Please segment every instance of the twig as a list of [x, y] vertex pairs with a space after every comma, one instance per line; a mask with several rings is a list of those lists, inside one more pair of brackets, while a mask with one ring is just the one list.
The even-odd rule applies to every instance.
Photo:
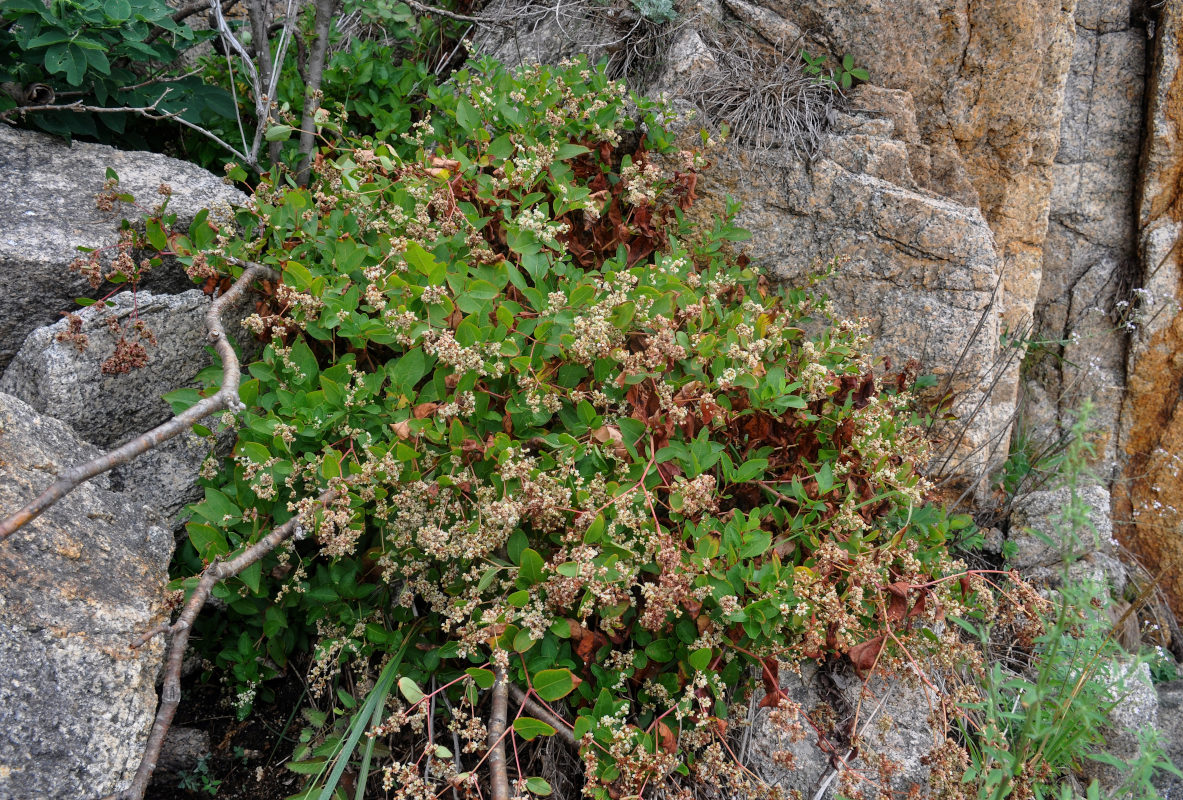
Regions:
[[0, 118], [9, 123], [11, 115], [42, 111], [69, 111], [77, 113], [135, 113], [146, 115], [157, 112], [171, 116], [170, 112], [159, 112], [159, 104], [171, 90], [170, 86], [150, 105], [139, 107], [122, 106], [118, 107], [109, 107], [85, 105], [81, 99], [68, 103], [63, 104], [19, 105], [0, 112]]
[[465, 22], [488, 27], [502, 26], [504, 24], [479, 17], [464, 15], [460, 14], [444, 9], [426, 5], [415, 0], [403, 0], [410, 8], [421, 13], [444, 17], [456, 21]]
[[540, 703], [525, 694], [516, 684], [510, 683], [508, 688], [513, 701], [523, 706], [533, 716], [545, 722], [556, 730], [556, 735], [572, 748], [578, 751], [578, 744], [574, 736], [571, 724]]
[[[165, 736], [170, 727], [181, 698], [180, 680], [184, 655], [192, 626], [215, 585], [239, 574], [302, 529], [305, 523], [311, 523], [298, 514], [229, 561], [215, 561], [203, 572], [198, 584], [177, 621], [169, 629], [173, 635], [168, 655], [160, 705], [141, 761], [129, 787], [122, 792], [108, 796], [102, 800], [142, 800], [158, 760]], [[316, 500], [322, 508], [342, 496], [339, 490], [329, 489]]]
[[258, 278], [277, 280], [279, 276], [270, 268], [252, 263], [227, 291], [212, 303], [206, 314], [208, 337], [221, 358], [223, 365], [222, 383], [217, 393], [200, 401], [180, 414], [105, 454], [66, 470], [49, 488], [18, 511], [0, 521], [0, 542], [42, 513], [82, 483], [117, 466], [127, 463], [145, 452], [182, 433], [204, 418], [225, 409], [237, 410], [243, 408], [239, 396], [240, 364], [224, 328], [221, 316], [226, 307], [240, 296], [250, 282]]
[[507, 669], [494, 658], [493, 669], [495, 678], [492, 690], [492, 704], [488, 727], [488, 739], [490, 750], [488, 758], [492, 800], [509, 800], [509, 785], [504, 740], [507, 724], [508, 678]]

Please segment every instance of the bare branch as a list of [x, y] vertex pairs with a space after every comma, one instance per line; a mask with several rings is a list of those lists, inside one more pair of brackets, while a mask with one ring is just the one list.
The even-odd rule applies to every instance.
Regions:
[[306, 186], [309, 178], [316, 127], [315, 121], [316, 113], [320, 109], [322, 79], [328, 49], [330, 29], [332, 18], [338, 6], [337, 0], [316, 0], [314, 28], [314, 39], [309, 60], [304, 105], [300, 128], [299, 152], [301, 159], [296, 179], [301, 186]]
[[[181, 698], [180, 680], [183, 660], [192, 627], [215, 585], [239, 574], [289, 538], [311, 525], [311, 521], [298, 514], [282, 525], [272, 530], [269, 534], [228, 561], [215, 561], [204, 570], [197, 586], [184, 608], [176, 623], [168, 627], [173, 637], [169, 650], [160, 704], [143, 756], [129, 787], [119, 794], [107, 796], [104, 800], [142, 800], [157, 763], [166, 733], [170, 727]], [[329, 489], [316, 500], [322, 508], [342, 496], [341, 491]], [[147, 640], [144, 636], [131, 646], [137, 647]]]
[[139, 107], [131, 107], [127, 106], [115, 107], [92, 106], [83, 104], [82, 100], [77, 100], [70, 103], [60, 104], [51, 103], [36, 105], [20, 105], [0, 112], [0, 120], [11, 122], [11, 116], [15, 114], [24, 114], [29, 112], [48, 111], [68, 111], [78, 113], [134, 113], [144, 115], [160, 114], [156, 118], [164, 118], [178, 113], [160, 112], [158, 107], [172, 88], [166, 88], [164, 92], [150, 105]]
[[257, 159], [237, 149], [208, 129], [184, 119], [181, 115], [186, 109], [170, 112], [160, 110], [159, 105], [171, 90], [169, 86], [151, 105], [139, 107], [122, 106], [116, 107], [92, 106], [83, 104], [82, 100], [61, 104], [22, 105], [0, 112], [0, 120], [15, 125], [11, 118], [13, 115], [39, 111], [65, 111], [79, 113], [132, 113], [154, 120], [170, 120], [198, 132], [221, 146], [245, 165], [257, 172], [260, 171]]
[[490, 750], [488, 757], [492, 800], [509, 800], [509, 786], [504, 739], [507, 725], [508, 678], [506, 667], [498, 662], [495, 654], [493, 664], [495, 679], [492, 689], [492, 705], [488, 727], [488, 739]]
[[426, 5], [415, 0], [404, 0], [409, 7], [418, 12], [431, 15], [438, 16], [461, 22], [466, 22], [489, 27], [502, 25], [500, 23], [494, 22], [478, 17], [459, 14], [448, 10]]
[[263, 278], [278, 280], [278, 275], [268, 267], [252, 263], [225, 293], [212, 303], [206, 314], [207, 335], [223, 361], [223, 375], [221, 387], [216, 394], [204, 399], [180, 414], [103, 455], [68, 469], [44, 492], [15, 513], [0, 521], [0, 542], [42, 513], [82, 483], [119, 465], [127, 463], [145, 452], [182, 433], [204, 418], [225, 409], [238, 410], [243, 406], [239, 398], [240, 364], [223, 326], [221, 315], [227, 306], [235, 301], [253, 280]]

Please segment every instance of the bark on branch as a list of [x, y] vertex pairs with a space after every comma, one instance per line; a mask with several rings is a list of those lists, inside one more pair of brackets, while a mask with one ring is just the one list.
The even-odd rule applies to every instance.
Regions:
[[206, 314], [208, 338], [222, 359], [223, 375], [221, 386], [217, 393], [204, 399], [180, 414], [105, 454], [66, 470], [40, 495], [18, 511], [0, 521], [0, 542], [45, 511], [82, 483], [117, 466], [127, 463], [145, 452], [182, 433], [201, 420], [222, 410], [239, 410], [243, 407], [239, 398], [240, 364], [224, 328], [221, 316], [225, 309], [241, 295], [253, 280], [265, 278], [278, 281], [279, 276], [271, 268], [252, 263], [225, 293], [212, 302]]
[[[204, 570], [197, 586], [176, 622], [163, 630], [172, 634], [159, 708], [142, 759], [129, 787], [120, 793], [107, 796], [103, 800], [142, 800], [158, 761], [165, 737], [174, 717], [181, 698], [180, 680], [183, 661], [192, 626], [216, 584], [237, 575], [312, 522], [298, 514], [228, 561], [215, 561]], [[331, 489], [321, 494], [317, 501], [322, 508], [342, 496], [339, 491]], [[154, 629], [134, 643], [132, 647], [140, 646], [162, 629]]]
[[493, 668], [495, 679], [492, 689], [492, 705], [488, 727], [488, 740], [490, 748], [488, 760], [490, 773], [491, 795], [492, 800], [509, 800], [509, 786], [505, 747], [505, 737], [507, 722], [508, 688], [509, 684], [506, 667], [499, 664], [494, 657]]

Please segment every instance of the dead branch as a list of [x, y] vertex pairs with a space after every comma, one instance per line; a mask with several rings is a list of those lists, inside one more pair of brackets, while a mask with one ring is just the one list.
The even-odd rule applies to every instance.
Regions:
[[509, 800], [510, 794], [504, 741], [507, 724], [508, 679], [506, 667], [498, 662], [494, 653], [493, 668], [495, 679], [492, 690], [492, 704], [488, 727], [488, 739], [490, 750], [488, 758], [492, 800]]
[[243, 407], [239, 396], [240, 364], [224, 328], [221, 316], [226, 307], [235, 301], [253, 280], [264, 278], [276, 281], [280, 278], [271, 268], [251, 263], [230, 288], [212, 303], [206, 314], [207, 335], [223, 362], [223, 374], [221, 386], [216, 394], [202, 400], [180, 414], [103, 455], [68, 469], [45, 491], [18, 511], [0, 521], [0, 542], [42, 513], [82, 483], [119, 465], [127, 463], [145, 452], [182, 433], [201, 420], [222, 410], [238, 410]]
[[479, 17], [463, 15], [444, 9], [426, 5], [415, 0], [404, 0], [409, 7], [420, 13], [443, 17], [455, 21], [472, 23], [477, 25], [492, 26], [499, 24]]
[[[216, 560], [204, 570], [197, 586], [176, 622], [165, 629], [173, 635], [169, 650], [160, 704], [143, 756], [131, 783], [123, 792], [107, 796], [104, 800], [142, 800], [157, 763], [166, 733], [170, 727], [181, 698], [180, 680], [183, 661], [192, 626], [216, 584], [239, 574], [289, 538], [302, 532], [312, 525], [312, 521], [298, 514], [228, 561]], [[339, 490], [329, 489], [316, 500], [322, 508], [343, 495]], [[131, 647], [140, 646], [150, 638], [141, 636]], [[148, 633], [160, 632], [159, 626]]]
[[[11, 118], [13, 115], [39, 111], [66, 111], [78, 113], [132, 113], [153, 120], [170, 120], [189, 128], [214, 141], [247, 166], [258, 172], [259, 167], [256, 159], [240, 151], [209, 130], [186, 120], [181, 115], [186, 109], [173, 112], [160, 111], [159, 106], [172, 87], [166, 89], [154, 102], [146, 106], [138, 107], [123, 106], [111, 107], [84, 105], [81, 99], [68, 103], [50, 103], [35, 105], [20, 105], [0, 112], [0, 121], [16, 124]], [[168, 82], [176, 79], [163, 79], [159, 82]]]

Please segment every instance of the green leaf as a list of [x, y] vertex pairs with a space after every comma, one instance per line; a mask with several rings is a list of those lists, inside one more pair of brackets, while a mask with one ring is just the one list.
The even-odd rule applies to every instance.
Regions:
[[818, 485], [819, 494], [826, 494], [834, 487], [834, 481], [832, 469], [830, 462], [826, 462], [818, 471], [815, 477]]
[[660, 639], [651, 643], [644, 648], [644, 651], [649, 658], [660, 663], [669, 662], [673, 657], [673, 648], [669, 641], [665, 639]]
[[298, 774], [307, 775], [319, 775], [325, 768], [327, 759], [323, 757], [319, 757], [304, 761], [290, 761], [286, 763], [286, 768]]
[[710, 664], [713, 652], [711, 648], [707, 647], [696, 650], [687, 659], [690, 666], [699, 671], [703, 671], [707, 670]]
[[528, 587], [542, 582], [544, 562], [541, 556], [534, 549], [528, 548], [521, 552], [519, 578]]
[[231, 501], [227, 495], [220, 491], [211, 487], [205, 487], [205, 501], [193, 507], [195, 512], [207, 520], [218, 525], [222, 525], [227, 521], [241, 518], [241, 510]]
[[473, 105], [464, 98], [460, 98], [457, 103], [456, 112], [457, 122], [466, 133], [472, 133], [481, 123], [481, 115]]
[[529, 603], [530, 595], [528, 591], [524, 590], [520, 590], [510, 594], [505, 600], [513, 607], [518, 608], [523, 608]]
[[552, 702], [560, 699], [570, 693], [575, 688], [572, 672], [566, 668], [541, 670], [534, 677], [532, 683], [533, 690], [545, 701]]
[[283, 271], [283, 282], [301, 291], [308, 289], [312, 285], [313, 277], [310, 271], [300, 263], [293, 260], [286, 261]]
[[540, 777], [529, 777], [526, 781], [526, 787], [528, 791], [535, 795], [544, 797], [549, 796], [552, 792], [552, 787], [547, 781]]
[[484, 689], [488, 689], [492, 687], [495, 682], [495, 674], [491, 670], [480, 668], [468, 668], [465, 671], [474, 681], [479, 688]]
[[331, 450], [324, 455], [321, 467], [321, 475], [325, 478], [334, 478], [341, 477], [342, 473], [341, 466], [341, 454], [335, 450]]
[[407, 701], [412, 704], [418, 703], [424, 699], [425, 695], [416, 683], [408, 677], [400, 677], [397, 683], [398, 688], [400, 692]]
[[269, 127], [266, 131], [264, 137], [269, 142], [276, 142], [285, 141], [290, 138], [291, 133], [294, 130], [292, 126], [281, 124], [277, 124]]
[[559, 146], [554, 160], [561, 161], [591, 152], [588, 147], [569, 142]]
[[531, 637], [528, 630], [523, 629], [518, 632], [514, 638], [512, 649], [517, 653], [524, 653], [530, 650], [538, 641]]
[[104, 4], [104, 12], [109, 20], [116, 22], [123, 22], [131, 17], [132, 11], [130, 3], [126, 0], [106, 0]]
[[67, 43], [72, 39], [59, 29], [51, 29], [42, 33], [25, 43], [24, 47], [26, 50], [63, 43]]
[[146, 235], [152, 247], [159, 251], [165, 251], [169, 249], [167, 237], [158, 219], [148, 219], [146, 222]]
[[189, 538], [199, 556], [204, 560], [211, 560], [215, 557], [227, 554], [230, 549], [224, 533], [216, 528], [206, 524], [190, 522], [186, 526]]
[[550, 736], [556, 733], [556, 729], [544, 722], [535, 718], [522, 716], [515, 719], [512, 726], [514, 731], [525, 740], [529, 741], [541, 736]]

